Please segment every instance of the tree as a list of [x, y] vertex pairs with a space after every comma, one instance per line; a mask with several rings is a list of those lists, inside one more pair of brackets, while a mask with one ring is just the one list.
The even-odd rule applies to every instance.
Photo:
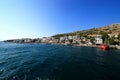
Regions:
[[72, 43], [73, 41], [74, 40], [70, 39], [69, 42]]
[[113, 37], [108, 39], [108, 43], [111, 45], [114, 45], [114, 38]]
[[118, 35], [119, 44], [120, 46], [120, 32]]
[[112, 32], [113, 31], [109, 30], [108, 34], [111, 34]]
[[101, 31], [100, 33], [102, 36], [103, 41], [105, 44], [109, 36], [108, 35], [106, 32]]
[[91, 37], [90, 40], [91, 43], [94, 44], [95, 44], [94, 40], [95, 42], [95, 38]]
[[118, 39], [120, 42], [120, 32], [118, 35]]

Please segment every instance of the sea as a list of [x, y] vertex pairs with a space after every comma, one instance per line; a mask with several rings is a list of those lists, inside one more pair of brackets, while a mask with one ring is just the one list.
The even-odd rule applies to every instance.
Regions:
[[113, 49], [104, 51], [99, 49], [99, 48], [84, 47], [70, 46], [47, 44], [20, 44], [14, 43], [0, 42], [0, 80], [120, 80], [120, 50], [117, 50]]

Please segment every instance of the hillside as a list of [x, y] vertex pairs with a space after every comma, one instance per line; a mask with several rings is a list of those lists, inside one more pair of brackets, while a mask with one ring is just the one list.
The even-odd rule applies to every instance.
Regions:
[[[120, 45], [120, 24], [113, 24], [111, 25], [102, 27], [89, 29], [89, 30], [78, 31], [70, 33], [62, 34], [58, 34], [51, 37], [44, 37], [40, 39], [39, 38], [37, 39], [32, 39], [26, 38], [20, 39], [8, 40], [4, 42], [8, 42], [23, 43], [55, 43], [66, 44], [64, 45], [68, 44], [72, 45], [73, 44], [78, 44], [82, 45], [86, 44], [89, 45], [93, 45], [98, 44], [97, 42], [99, 41], [99, 44], [105, 44], [112, 45]], [[96, 35], [98, 36], [102, 36], [100, 38], [96, 40]]]
[[93, 37], [97, 34], [100, 34], [104, 32], [110, 35], [110, 36], [114, 36], [119, 34], [120, 32], [120, 23], [116, 24], [114, 24], [107, 26], [105, 26], [97, 28], [93, 28], [88, 30], [78, 31], [70, 33], [63, 34], [59, 34], [52, 36], [57, 38], [58, 37], [70, 35], [74, 35], [87, 36]]

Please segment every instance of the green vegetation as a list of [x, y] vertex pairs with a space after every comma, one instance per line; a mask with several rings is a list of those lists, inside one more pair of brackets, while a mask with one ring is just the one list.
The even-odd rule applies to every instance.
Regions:
[[118, 39], [120, 42], [120, 32], [118, 35]]
[[91, 37], [90, 40], [91, 43], [94, 44], [95, 44], [94, 40], [96, 39], [93, 37]]
[[70, 39], [69, 42], [72, 43], [73, 41], [74, 40]]
[[[90, 42], [94, 44], [94, 39], [97, 34], [103, 35], [102, 36], [103, 42], [106, 44], [114, 44], [115, 40], [114, 36], [117, 34], [118, 34], [118, 38], [117, 39], [120, 43], [120, 24], [114, 24], [112, 25], [103, 27], [90, 29], [88, 30], [78, 31], [70, 33], [60, 34], [54, 35], [53, 37], [59, 38], [65, 36], [73, 36], [77, 35], [81, 37], [85, 37], [85, 38], [90, 40]], [[72, 40], [69, 41], [72, 43]], [[82, 43], [85, 43], [83, 40]], [[109, 36], [110, 35], [112, 36]]]
[[78, 31], [70, 33], [60, 34], [54, 35], [54, 37], [58, 37], [70, 35], [72, 36], [77, 35], [83, 36], [90, 35], [99, 34], [105, 32], [108, 34], [119, 33], [120, 31], [120, 24], [114, 24], [112, 25], [104, 27], [96, 28], [95, 28], [88, 30]]
[[99, 33], [102, 35], [103, 43], [107, 43], [108, 37], [109, 37], [107, 33], [102, 31]]
[[114, 45], [114, 38], [113, 37], [108, 39], [108, 44], [113, 45]]
[[[68, 44], [80, 44], [82, 43], [87, 45], [98, 44], [102, 44], [102, 43], [110, 45], [120, 45], [120, 24], [115, 24], [108, 26], [99, 28], [95, 28], [88, 30], [78, 31], [70, 33], [59, 34], [52, 36], [50, 37], [52, 38], [47, 37], [49, 38], [45, 37], [46, 40], [42, 39], [31, 39], [25, 38], [27, 39], [21, 39], [7, 40], [4, 42], [8, 42], [23, 43], [61, 43], [65, 44], [63, 43]], [[100, 39], [98, 38], [96, 39], [96, 35], [98, 35], [97, 37], [100, 37]], [[102, 40], [101, 38], [102, 35]], [[102, 41], [103, 39], [103, 43]]]

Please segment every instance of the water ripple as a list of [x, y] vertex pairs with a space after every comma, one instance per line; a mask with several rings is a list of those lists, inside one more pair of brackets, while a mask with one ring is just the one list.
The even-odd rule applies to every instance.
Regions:
[[56, 45], [36, 44], [21, 44], [5, 43], [1, 43], [0, 46], [0, 80], [119, 80], [120, 78], [119, 76], [120, 72], [120, 52], [119, 50], [115, 50], [101, 51], [101, 50], [97, 48], [81, 47], [64, 46], [60, 45]]

